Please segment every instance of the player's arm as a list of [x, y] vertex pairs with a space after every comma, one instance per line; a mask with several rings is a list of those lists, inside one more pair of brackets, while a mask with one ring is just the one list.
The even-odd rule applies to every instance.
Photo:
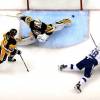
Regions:
[[3, 35], [3, 41], [1, 42], [1, 46], [6, 52], [10, 53], [12, 51], [8, 49], [4, 46], [9, 42], [7, 41], [8, 37], [7, 35], [9, 34], [6, 33], [4, 34]]
[[5, 50], [7, 54], [10, 54], [12, 51], [11, 50], [6, 48], [2, 43], [1, 46], [4, 50]]
[[22, 39], [22, 37], [20, 37], [15, 39], [17, 40], [15, 41], [20, 42]]
[[25, 22], [26, 16], [21, 16], [20, 19], [21, 20]]
[[32, 41], [34, 38], [34, 36], [32, 32], [31, 33], [30, 31], [29, 36]]
[[21, 15], [20, 20], [22, 20], [29, 25], [32, 20], [33, 22], [33, 19], [31, 17], [27, 16], [22, 16]]

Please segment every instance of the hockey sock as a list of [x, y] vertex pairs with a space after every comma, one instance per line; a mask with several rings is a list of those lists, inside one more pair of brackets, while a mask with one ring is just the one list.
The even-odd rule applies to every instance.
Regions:
[[84, 76], [84, 77], [81, 78], [79, 82], [79, 83], [82, 87], [88, 80], [88, 78]]
[[63, 65], [66, 67], [62, 68], [62, 71], [69, 71], [73, 70], [78, 71], [79, 70], [76, 65], [72, 64], [68, 65]]
[[10, 55], [8, 58], [8, 61], [11, 62], [15, 62], [17, 60], [13, 58], [14, 56], [15, 55]]
[[72, 64], [71, 63], [68, 67], [69, 70], [73, 70], [78, 71], [79, 70], [76, 65]]
[[80, 93], [82, 91], [81, 88], [86, 82], [87, 82], [88, 78], [84, 76], [84, 77], [81, 78], [79, 82], [74, 86], [76, 87], [74, 87], [77, 92]]
[[80, 86], [81, 88], [84, 84], [85, 86], [85, 84], [88, 80], [88, 78], [84, 76], [84, 78], [83, 76], [77, 84], [81, 85]]

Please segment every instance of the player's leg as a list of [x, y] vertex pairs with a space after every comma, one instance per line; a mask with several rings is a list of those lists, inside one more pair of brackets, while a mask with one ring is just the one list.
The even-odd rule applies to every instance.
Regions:
[[75, 90], [79, 93], [82, 92], [82, 87], [84, 86], [91, 76], [91, 72], [93, 67], [93, 65], [92, 65], [85, 67], [84, 74], [84, 75], [75, 86], [75, 88], [74, 86]]
[[[1, 45], [0, 47], [0, 59], [1, 57]], [[1, 59], [0, 61], [0, 65], [2, 63]]]
[[87, 57], [85, 57], [85, 58], [76, 64], [65, 65], [63, 64], [59, 66], [59, 70], [62, 71], [75, 70], [82, 70], [84, 68], [85, 64], [87, 61]]
[[73, 23], [72, 22], [70, 19], [65, 19], [61, 20], [57, 22], [54, 24], [53, 25], [55, 28], [54, 32], [55, 30], [55, 32], [58, 31], [62, 30], [64, 27], [69, 26]]
[[88, 81], [91, 76], [94, 66], [98, 65], [97, 64], [97, 61], [95, 59], [91, 59], [89, 58], [86, 63], [85, 66], [86, 64], [84, 71], [84, 75], [80, 80], [75, 86], [76, 91], [81, 92], [82, 90], [81, 89], [86, 82]]
[[87, 81], [88, 81], [90, 77], [85, 77], [84, 75], [75, 86], [74, 89], [77, 90], [75, 91], [79, 93], [83, 91], [82, 90], [83, 85], [85, 85]]
[[57, 24], [61, 24], [70, 25], [72, 23], [71, 19], [67, 19], [69, 18], [61, 20], [57, 22], [55, 23]]
[[63, 65], [58, 66], [60, 71], [70, 71], [75, 70], [79, 70], [79, 68], [75, 65], [77, 64], [71, 64], [67, 65], [61, 64]]
[[63, 28], [67, 25], [63, 24], [54, 24], [55, 30], [54, 28], [54, 32], [58, 31], [63, 30]]
[[12, 51], [14, 52], [11, 52], [10, 56], [8, 56], [8, 61], [11, 62], [15, 62], [17, 60], [13, 58], [15, 57], [14, 56], [16, 55], [16, 50]]
[[0, 46], [0, 64], [4, 62], [6, 60], [7, 56], [5, 49]]
[[36, 42], [36, 38], [34, 37], [31, 31], [29, 34], [32, 34], [32, 35], [30, 35], [27, 37], [18, 37], [20, 40], [16, 43], [19, 45], [28, 45]]

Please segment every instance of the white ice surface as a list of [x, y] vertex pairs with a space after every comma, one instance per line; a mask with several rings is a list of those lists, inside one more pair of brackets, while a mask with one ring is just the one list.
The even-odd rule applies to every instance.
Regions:
[[[92, 77], [84, 88], [82, 93], [81, 94], [77, 94], [74, 90], [73, 88], [74, 86], [79, 80], [83, 74], [84, 73], [76, 72], [68, 72], [64, 73], [59, 71], [57, 65], [61, 64], [65, 63], [63, 64], [75, 63], [84, 58], [94, 47], [94, 45], [90, 37], [88, 40], [82, 43], [68, 48], [58, 49], [48, 49], [36, 47], [32, 45], [27, 47], [23, 46], [24, 47], [17, 47], [22, 51], [22, 55], [30, 71], [29, 74], [26, 70], [23, 63], [18, 55], [16, 55], [17, 62], [16, 63], [12, 63], [4, 62], [4, 63], [0, 65], [0, 100], [68, 100], [99, 100], [100, 98], [100, 94], [99, 96], [100, 90], [100, 67], [98, 66], [94, 72], [93, 76]], [[99, 33], [100, 12], [92, 12], [91, 10], [90, 19], [90, 31], [98, 44], [100, 41], [99, 37], [100, 37]], [[14, 25], [13, 21], [10, 26], [10, 22], [9, 24], [10, 18], [8, 22], [3, 22], [7, 24], [1, 25], [0, 23], [0, 33], [5, 32], [11, 28], [12, 26], [18, 29], [17, 21]]]

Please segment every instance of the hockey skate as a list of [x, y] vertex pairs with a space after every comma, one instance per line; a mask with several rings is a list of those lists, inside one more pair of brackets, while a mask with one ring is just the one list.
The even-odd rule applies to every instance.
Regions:
[[61, 64], [63, 65], [58, 66], [60, 71], [63, 71], [63, 69], [67, 68], [67, 65]]
[[61, 20], [55, 23], [58, 24], [65, 24], [67, 25], [71, 24], [71, 20], [69, 19], [65, 19]]
[[16, 62], [16, 59], [14, 59], [10, 57], [8, 57], [8, 62]]
[[81, 88], [81, 84], [79, 83], [77, 84], [76, 84], [74, 88], [77, 93], [81, 93], [82, 92]]

